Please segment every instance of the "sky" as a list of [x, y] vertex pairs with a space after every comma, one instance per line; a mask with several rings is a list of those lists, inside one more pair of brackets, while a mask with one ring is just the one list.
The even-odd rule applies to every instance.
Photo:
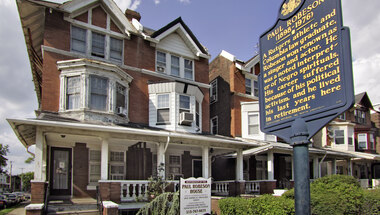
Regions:
[[[245, 61], [254, 56], [258, 51], [258, 38], [275, 23], [282, 0], [150, 0], [114, 0], [123, 11], [127, 8], [135, 10], [142, 15], [141, 22], [144, 26], [157, 30], [180, 16], [197, 38], [209, 51], [212, 61], [223, 49], [234, 55], [239, 59]], [[10, 151], [7, 157], [12, 163], [12, 174], [18, 174], [22, 172], [33, 171], [35, 165], [23, 163], [30, 156], [17, 138], [5, 118], [13, 118], [22, 119], [35, 117], [34, 111], [38, 108], [36, 95], [34, 89], [28, 57], [19, 19], [15, 0], [0, 0], [0, 118], [0, 143], [9, 145]], [[379, 11], [380, 5], [380, 0], [342, 0], [343, 18], [344, 25], [351, 29], [351, 39], [355, 92], [356, 94], [366, 91], [373, 105], [380, 103], [380, 84], [378, 84], [380, 72], [380, 43], [376, 41], [380, 36], [380, 15]], [[5, 169], [10, 172], [9, 164]], [[52, 1], [60, 3], [64, 1]]]

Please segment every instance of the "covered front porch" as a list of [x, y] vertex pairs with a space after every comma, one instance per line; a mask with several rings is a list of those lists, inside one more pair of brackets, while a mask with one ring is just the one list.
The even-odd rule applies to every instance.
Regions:
[[[7, 119], [18, 137], [27, 149], [35, 144], [35, 177], [32, 183], [32, 203], [45, 203], [47, 192], [52, 196], [69, 196], [77, 198], [96, 198], [97, 188], [103, 201], [111, 201], [117, 203], [145, 202], [149, 199], [146, 192], [150, 177], [160, 177], [169, 184], [168, 189], [175, 192], [178, 188], [178, 178], [201, 177], [207, 178], [212, 177], [212, 163], [216, 158], [228, 154], [235, 153], [237, 157], [234, 168], [235, 172], [233, 182], [229, 186], [229, 191], [233, 186], [235, 195], [246, 192], [244, 186], [249, 186], [249, 183], [244, 183], [243, 165], [243, 150], [260, 145], [235, 139], [216, 136], [173, 132], [138, 126], [106, 124], [102, 125], [88, 124], [71, 120], [31, 119], [23, 120]], [[220, 183], [214, 181], [214, 190], [220, 189]], [[219, 168], [215, 171], [226, 171], [225, 167]], [[252, 185], [252, 191], [259, 188]]]

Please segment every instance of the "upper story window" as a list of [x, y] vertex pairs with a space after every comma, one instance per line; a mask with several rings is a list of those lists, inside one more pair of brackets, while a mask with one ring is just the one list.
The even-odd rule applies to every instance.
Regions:
[[217, 79], [213, 80], [210, 84], [211, 85], [210, 92], [210, 104], [217, 101], [218, 96], [217, 95]]
[[180, 104], [179, 113], [186, 112], [190, 112], [190, 98], [189, 96], [181, 95], [180, 96]]
[[170, 113], [169, 98], [169, 94], [164, 94], [160, 95], [157, 95], [157, 124], [168, 123], [170, 123]]
[[257, 97], [259, 96], [259, 94], [258, 81], [251, 78], [246, 78], [245, 81], [246, 94], [251, 95]]
[[367, 149], [367, 134], [365, 133], [359, 133], [358, 136], [358, 148], [361, 149]]
[[248, 135], [258, 135], [259, 133], [259, 115], [257, 114], [252, 113], [248, 113]]
[[346, 120], [346, 113], [345, 112], [341, 114], [337, 117], [339, 118], [337, 119]]
[[370, 148], [371, 150], [375, 150], [375, 142], [374, 135], [372, 134], [370, 134], [369, 138], [370, 144]]
[[366, 115], [365, 111], [361, 110], [355, 109], [355, 113], [354, 111], [355, 117], [355, 122], [362, 124], [365, 124], [366, 122]]
[[[74, 26], [71, 26], [71, 49], [72, 51], [81, 53], [86, 55], [113, 61], [120, 62], [122, 61], [123, 49], [123, 40], [114, 37], [105, 33], [100, 33], [96, 32], [86, 29]], [[90, 34], [90, 37], [86, 36]]]
[[108, 79], [106, 78], [93, 75], [91, 75], [90, 78], [90, 108], [96, 110], [105, 111], [107, 107], [108, 95]]
[[344, 130], [335, 130], [334, 132], [335, 144], [345, 144]]
[[160, 51], [156, 51], [156, 71], [159, 72], [165, 73], [172, 76], [183, 78], [191, 80], [194, 80], [194, 64], [193, 60], [187, 59], [185, 58]]

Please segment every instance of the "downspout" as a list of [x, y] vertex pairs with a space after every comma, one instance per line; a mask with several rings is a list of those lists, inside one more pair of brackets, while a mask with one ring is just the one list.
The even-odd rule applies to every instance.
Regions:
[[166, 153], [170, 140], [170, 131], [167, 137], [167, 141], [164, 148], [164, 153]]
[[318, 172], [320, 178], [321, 176], [321, 165], [325, 159], [327, 155], [327, 153], [326, 151], [324, 156], [319, 163], [319, 169]]

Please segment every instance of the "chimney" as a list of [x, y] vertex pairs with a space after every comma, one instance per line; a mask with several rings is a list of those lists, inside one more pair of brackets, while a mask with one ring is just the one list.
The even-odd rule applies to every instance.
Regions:
[[133, 18], [139, 21], [140, 21], [141, 17], [140, 13], [137, 12], [129, 9], [128, 8], [125, 12], [125, 15], [129, 21], [132, 21]]

